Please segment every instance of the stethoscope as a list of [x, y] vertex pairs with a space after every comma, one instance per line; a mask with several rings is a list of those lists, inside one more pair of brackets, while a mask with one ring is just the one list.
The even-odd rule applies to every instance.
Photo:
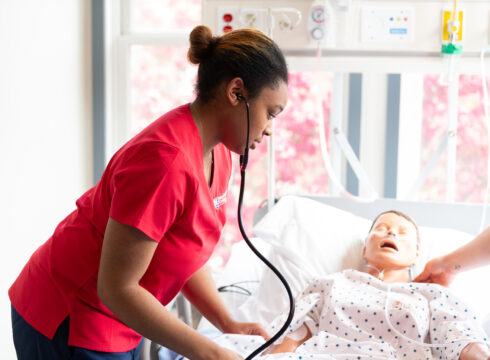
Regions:
[[239, 197], [238, 208], [238, 222], [240, 231], [244, 240], [257, 257], [261, 260], [273, 271], [283, 284], [288, 294], [290, 305], [289, 315], [284, 325], [280, 328], [278, 332], [267, 341], [248, 356], [245, 360], [250, 360], [266, 349], [272, 344], [286, 331], [293, 319], [294, 315], [294, 299], [289, 285], [284, 277], [253, 245], [247, 235], [243, 227], [241, 211], [245, 184], [245, 173], [248, 162], [249, 148], [250, 124], [250, 117], [249, 104], [245, 97], [238, 93], [236, 95], [237, 100], [241, 100], [246, 104], [247, 118], [247, 133], [245, 150], [243, 155], [240, 155], [240, 167], [241, 177]]

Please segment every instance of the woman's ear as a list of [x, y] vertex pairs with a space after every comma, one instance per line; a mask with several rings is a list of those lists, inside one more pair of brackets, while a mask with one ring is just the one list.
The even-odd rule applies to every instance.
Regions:
[[[247, 95], [244, 87], [244, 83], [243, 81], [240, 77], [236, 77], [229, 81], [226, 87], [226, 97], [229, 102], [232, 106], [235, 106], [239, 104], [241, 100], [240, 96], [247, 98]], [[239, 94], [239, 96], [236, 95]]]

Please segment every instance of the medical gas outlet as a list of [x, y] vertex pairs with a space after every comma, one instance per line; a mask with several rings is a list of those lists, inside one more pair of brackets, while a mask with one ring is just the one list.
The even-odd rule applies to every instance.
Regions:
[[222, 34], [240, 28], [249, 27], [253, 27], [262, 31], [265, 31], [263, 24], [263, 18], [264, 14], [258, 9], [233, 7], [223, 6], [225, 7], [218, 7], [217, 12], [217, 28], [218, 32]]
[[442, 54], [457, 55], [462, 53], [463, 31], [463, 18], [464, 14], [463, 11], [456, 11], [457, 16], [454, 16], [453, 11], [445, 10], [447, 11], [443, 11], [442, 41], [442, 46], [441, 50]]
[[329, 45], [333, 45], [333, 12], [330, 4], [328, 0], [320, 1], [315, 1], [310, 8], [308, 16], [308, 31], [310, 42], [313, 43]]

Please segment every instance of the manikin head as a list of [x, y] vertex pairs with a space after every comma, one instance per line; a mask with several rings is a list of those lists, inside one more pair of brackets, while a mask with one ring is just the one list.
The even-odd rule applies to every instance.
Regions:
[[418, 228], [414, 221], [406, 215], [397, 211], [391, 210], [382, 213], [376, 217], [372, 224], [371, 228], [365, 242], [365, 246], [363, 250], [363, 257], [369, 267], [373, 268], [380, 272], [395, 271], [400, 271], [408, 275], [408, 268], [414, 265], [419, 255], [419, 241], [420, 241]]

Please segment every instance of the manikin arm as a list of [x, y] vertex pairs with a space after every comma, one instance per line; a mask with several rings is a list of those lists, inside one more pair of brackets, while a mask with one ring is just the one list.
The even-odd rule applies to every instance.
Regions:
[[[302, 325], [292, 336], [285, 337], [282, 343], [272, 347], [270, 352], [267, 352], [271, 354], [290, 352], [295, 352], [298, 347], [306, 341], [312, 337], [312, 335], [309, 329], [306, 325]], [[302, 336], [293, 336], [302, 332], [302, 334], [306, 332], [306, 335]]]

